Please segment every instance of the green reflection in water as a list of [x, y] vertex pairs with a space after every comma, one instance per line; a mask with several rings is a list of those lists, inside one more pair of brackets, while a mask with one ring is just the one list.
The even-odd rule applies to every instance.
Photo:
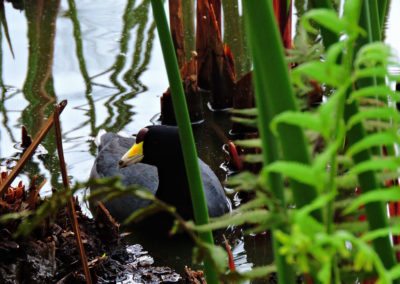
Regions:
[[[73, 29], [73, 35], [75, 43], [75, 50], [79, 65], [79, 69], [85, 84], [85, 97], [87, 101], [89, 107], [86, 111], [87, 120], [83, 122], [75, 128], [70, 131], [71, 132], [80, 129], [89, 124], [91, 133], [89, 134], [93, 137], [97, 135], [96, 126], [96, 115], [95, 104], [92, 95], [92, 83], [86, 65], [86, 61], [84, 56], [83, 47], [82, 36], [81, 31], [80, 24], [77, 13], [76, 5], [74, 0], [68, 0], [69, 10], [67, 14], [71, 20]], [[90, 143], [89, 150], [92, 155], [95, 156], [97, 151], [96, 145], [94, 143]]]
[[[8, 125], [9, 120], [8, 118], [7, 111], [5, 107], [5, 102], [7, 98], [6, 96], [7, 94], [7, 89], [4, 83], [3, 78], [3, 32], [1, 28], [0, 29], [0, 87], [1, 91], [0, 106], [0, 111], [3, 117], [2, 122], [2, 124], [6, 130], [10, 138], [13, 143], [17, 143], [13, 135], [13, 133], [11, 129]], [[2, 134], [0, 134], [0, 139], [2, 139]]]
[[[22, 124], [26, 126], [31, 135], [35, 137], [46, 119], [50, 115], [53, 110], [53, 105], [56, 100], [56, 95], [54, 90], [52, 69], [54, 53], [54, 45], [56, 30], [56, 23], [60, 0], [54, 0], [48, 1], [44, 0], [37, 1], [25, 1], [25, 14], [28, 25], [28, 39], [29, 43], [28, 56], [28, 69], [27, 74], [23, 88], [23, 93], [25, 98], [29, 103], [22, 113]], [[58, 167], [59, 163], [56, 153], [55, 140], [54, 133], [51, 131], [42, 143], [49, 154], [38, 157], [42, 161], [45, 167], [51, 174], [51, 178], [50, 182], [53, 188], [60, 188]], [[32, 175], [39, 174], [39, 169], [37, 164], [30, 162], [27, 171]]]
[[[15, 143], [16, 141], [10, 128], [8, 125], [9, 118], [8, 120], [7, 112], [5, 106], [6, 96], [7, 90], [3, 80], [3, 47], [2, 49], [3, 43], [3, 32], [1, 28], [0, 29], [0, 87], [1, 91], [0, 106], [0, 111], [3, 117], [2, 122], [2, 124], [6, 130], [8, 135], [10, 136], [12, 142]], [[0, 134], [0, 139], [2, 139], [2, 134]]]
[[0, 1], [0, 21], [5, 33], [6, 39], [11, 53], [14, 58], [14, 53], [9, 32], [7, 21], [5, 13], [4, 1]]
[[[112, 67], [99, 74], [102, 75], [111, 72], [110, 79], [118, 92], [110, 96], [104, 104], [108, 114], [106, 119], [96, 128], [96, 117], [95, 104], [92, 95], [92, 87], [94, 83], [91, 80], [98, 76], [90, 77], [86, 67], [86, 63], [84, 55], [81, 31], [75, 1], [69, 0], [68, 3], [70, 9], [68, 15], [71, 19], [73, 26], [73, 31], [76, 48], [76, 55], [78, 59], [80, 71], [86, 86], [85, 96], [87, 100], [87, 112], [88, 120], [83, 122], [78, 126], [69, 132], [72, 132], [90, 123], [91, 137], [95, 137], [100, 129], [104, 129], [107, 131], [115, 131], [120, 129], [127, 125], [132, 119], [133, 113], [130, 105], [126, 102], [133, 98], [136, 94], [147, 90], [147, 87], [142, 84], [139, 78], [146, 69], [149, 63], [155, 35], [155, 22], [149, 23], [149, 1], [145, 0], [135, 8], [135, 1], [131, 0], [127, 2], [123, 17], [123, 26], [120, 39], [120, 49], [115, 62]], [[132, 57], [128, 57], [129, 48], [133, 31], [136, 36], [136, 41], [134, 45]], [[97, 150], [93, 142], [90, 146], [90, 154], [95, 155]], [[132, 62], [129, 68], [127, 66], [128, 58]], [[121, 74], [125, 69], [127, 69], [125, 73]], [[119, 81], [122, 76], [123, 82]]]
[[[149, 18], [150, 1], [145, 0], [135, 8], [135, 1], [131, 0], [127, 4], [123, 18], [123, 26], [120, 43], [120, 51], [112, 68], [113, 72], [110, 77], [110, 80], [119, 91], [110, 97], [105, 104], [108, 114], [107, 118], [97, 129], [113, 130], [117, 130], [121, 129], [131, 121], [134, 113], [127, 101], [131, 99], [137, 94], [146, 91], [147, 87], [142, 84], [139, 79], [140, 75], [145, 71], [148, 65], [154, 40], [155, 25], [153, 21], [150, 25], [149, 23], [150, 17]], [[126, 64], [128, 58], [127, 54], [129, 50], [129, 44], [131, 40], [132, 30], [136, 29], [136, 42], [132, 56], [132, 64], [122, 76], [124, 83], [128, 85], [130, 89], [128, 90], [119, 79], [123, 70], [127, 68]], [[144, 34], [147, 34], [147, 40], [145, 40]]]

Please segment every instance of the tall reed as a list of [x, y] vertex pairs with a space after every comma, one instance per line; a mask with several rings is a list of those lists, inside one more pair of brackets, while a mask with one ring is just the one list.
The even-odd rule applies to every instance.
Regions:
[[[269, 126], [274, 116], [284, 111], [297, 110], [289, 76], [288, 69], [281, 40], [273, 13], [272, 1], [244, 1], [243, 6], [248, 38], [254, 66], [254, 81], [258, 114], [259, 131], [262, 141], [264, 166], [281, 158], [277, 149], [282, 148], [283, 159], [306, 164], [310, 164], [310, 158], [306, 142], [302, 130], [297, 127], [285, 124], [278, 126], [278, 134], [282, 138], [278, 141], [272, 134]], [[296, 204], [300, 207], [307, 205], [318, 195], [314, 187], [290, 179], [291, 186]], [[278, 271], [279, 283], [290, 283], [294, 282], [294, 276], [285, 260], [279, 253], [279, 245], [275, 239], [275, 234], [273, 232], [275, 255]], [[267, 183], [274, 194], [284, 206], [283, 185], [281, 176], [270, 172], [267, 178]], [[322, 213], [317, 209], [313, 215], [317, 220], [322, 221]], [[285, 230], [285, 228], [279, 227], [278, 229]]]
[[[190, 121], [185, 98], [177, 60], [171, 36], [169, 30], [168, 24], [162, 0], [151, 0], [152, 8], [158, 31], [165, 64], [167, 71], [173, 102], [175, 115], [179, 129], [179, 133], [184, 157], [185, 166], [188, 178], [192, 200], [196, 224], [200, 225], [209, 223], [208, 211], [201, 178], [195, 144]], [[218, 278], [210, 260], [206, 258], [204, 263], [207, 282], [211, 284], [218, 283]], [[200, 233], [200, 238], [205, 242], [209, 244], [213, 244], [213, 240], [212, 231]]]
[[[323, 42], [324, 45], [326, 49], [338, 40], [338, 36], [336, 34], [329, 30], [323, 27], [321, 27], [321, 34]], [[312, 8], [324, 8], [333, 9], [333, 6], [332, 1], [328, 0], [311, 0], [310, 3]]]
[[[368, 0], [362, 2], [361, 25], [367, 32], [368, 36], [366, 41], [369, 42], [379, 41], [381, 37], [381, 27], [379, 24], [377, 0]], [[386, 205], [381, 202], [374, 202], [365, 205], [367, 218], [370, 229], [373, 230], [381, 228], [386, 228], [388, 225]], [[375, 249], [387, 269], [393, 267], [396, 263], [394, 251], [389, 236], [383, 236], [374, 240], [373, 243]], [[358, 178], [363, 192], [369, 192], [381, 187], [380, 184], [372, 170], [364, 173], [359, 174]], [[362, 124], [358, 123], [348, 131], [348, 136], [349, 146], [354, 144], [366, 136], [365, 130]], [[369, 151], [365, 150], [354, 156], [354, 160], [356, 164], [365, 161], [371, 160], [373, 154]], [[354, 102], [347, 105], [345, 109], [345, 119], [347, 120], [354, 115], [359, 112], [358, 105]], [[376, 80], [370, 81], [368, 82], [363, 82], [362, 85], [368, 84], [372, 85], [376, 85]], [[360, 48], [365, 39], [355, 47]], [[396, 283], [400, 283], [398, 279]]]

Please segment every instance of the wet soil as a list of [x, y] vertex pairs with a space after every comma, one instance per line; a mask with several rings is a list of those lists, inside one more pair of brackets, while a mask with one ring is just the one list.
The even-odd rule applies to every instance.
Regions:
[[[47, 220], [31, 233], [28, 238], [12, 239], [12, 225], [1, 226], [0, 233], [0, 283], [85, 283], [84, 277], [75, 238], [69, 220], [69, 216], [65, 209], [61, 209], [52, 220]], [[170, 268], [156, 266], [154, 260], [140, 244], [127, 245], [118, 232], [118, 226], [113, 227], [101, 218], [97, 221], [84, 216], [77, 205], [78, 219], [84, 245], [88, 259], [91, 275], [94, 283], [202, 283], [201, 274], [193, 279], [193, 276], [183, 277]]]

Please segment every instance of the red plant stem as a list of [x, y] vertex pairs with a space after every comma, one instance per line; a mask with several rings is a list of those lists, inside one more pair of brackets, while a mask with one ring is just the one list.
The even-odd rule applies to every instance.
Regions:
[[228, 255], [229, 268], [231, 272], [235, 272], [236, 271], [236, 267], [234, 261], [233, 252], [232, 254], [231, 246], [230, 246], [228, 241], [225, 236], [226, 235], [223, 235], [225, 246], [226, 251]]
[[242, 170], [243, 168], [243, 164], [241, 159], [239, 156], [236, 145], [231, 141], [228, 141], [229, 150], [232, 160], [232, 161], [234, 165], [237, 170]]
[[281, 35], [283, 42], [285, 48], [288, 49], [292, 48], [292, 1], [288, 2], [287, 0], [273, 0], [274, 13], [277, 20]]

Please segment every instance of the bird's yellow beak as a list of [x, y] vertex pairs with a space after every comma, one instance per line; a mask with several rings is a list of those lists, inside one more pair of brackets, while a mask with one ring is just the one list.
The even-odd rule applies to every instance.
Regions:
[[119, 167], [122, 168], [123, 168], [132, 164], [135, 164], [140, 162], [143, 158], [144, 157], [143, 152], [143, 141], [141, 142], [133, 145], [123, 156], [120, 160], [119, 163]]

